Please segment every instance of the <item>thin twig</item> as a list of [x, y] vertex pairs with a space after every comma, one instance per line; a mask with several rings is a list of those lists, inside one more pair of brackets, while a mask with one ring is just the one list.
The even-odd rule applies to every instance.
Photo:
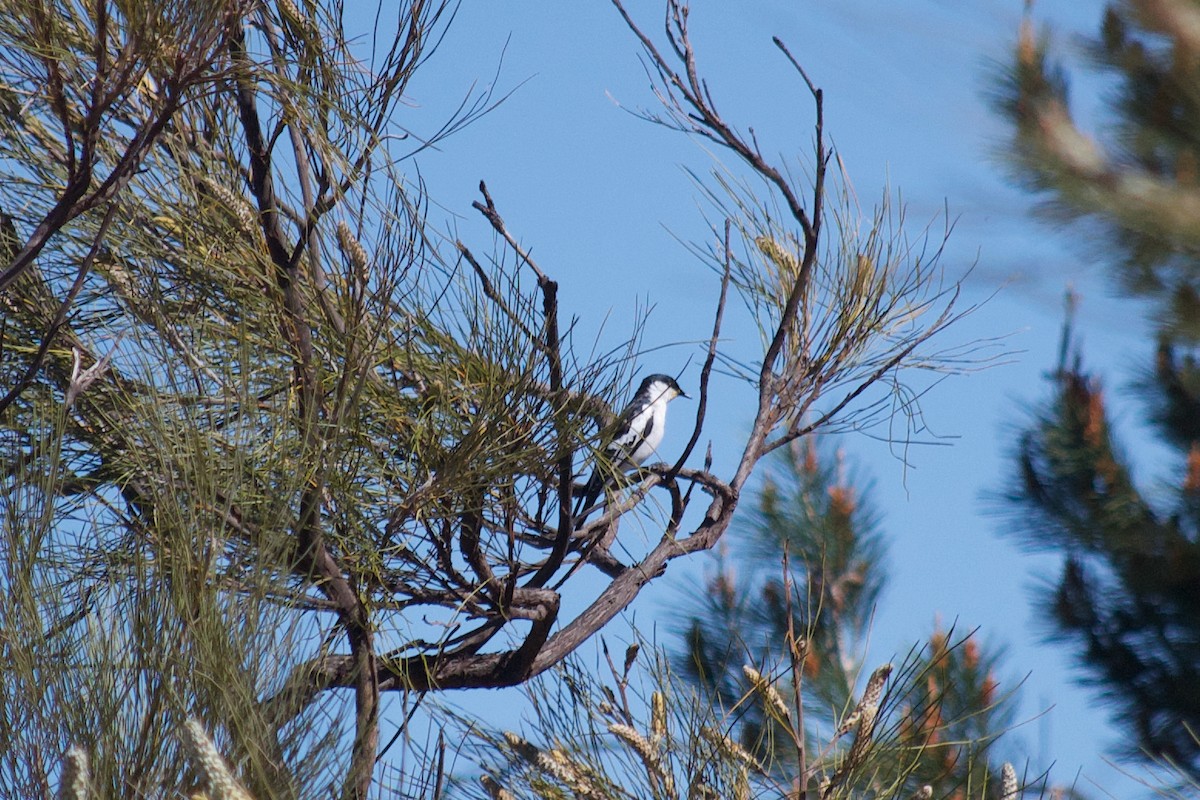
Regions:
[[[558, 319], [557, 282], [548, 277], [509, 231], [488, 190], [485, 181], [478, 185], [485, 202], [473, 201], [472, 206], [479, 211], [516, 254], [534, 273], [543, 296], [544, 334], [540, 337], [528, 337], [546, 355], [549, 367], [551, 412], [554, 420], [558, 457], [556, 466], [559, 515], [554, 546], [543, 564], [524, 586], [532, 588], [543, 587], [560, 567], [568, 551], [573, 527], [572, 507], [572, 432], [566, 408], [567, 393], [564, 388]], [[484, 283], [484, 291], [495, 300], [497, 296], [477, 262], [467, 257]], [[502, 300], [496, 300], [509, 316], [514, 317]], [[469, 257], [469, 252], [462, 246], [459, 250]]]
[[[109, 227], [114, 217], [118, 205], [114, 203], [109, 205], [93, 239], [92, 245], [80, 264], [72, 285], [49, 323], [33, 358], [23, 374], [0, 400], [0, 415], [27, 389], [42, 366], [49, 350], [66, 318], [71, 306], [81, 290], [99, 252], [103, 245]], [[3, 222], [7, 223], [5, 231], [0, 232], [0, 236], [7, 238], [8, 228], [11, 224], [11, 219], [4, 215]]]
[[668, 480], [673, 480], [691, 454], [701, 435], [707, 407], [709, 378], [717, 355], [717, 350], [729, 286], [731, 281], [732, 256], [731, 243], [731, 221], [727, 218], [724, 225], [723, 248], [723, 272], [712, 332], [709, 342], [707, 355], [700, 374], [696, 418], [692, 434], [681, 455], [667, 476]]

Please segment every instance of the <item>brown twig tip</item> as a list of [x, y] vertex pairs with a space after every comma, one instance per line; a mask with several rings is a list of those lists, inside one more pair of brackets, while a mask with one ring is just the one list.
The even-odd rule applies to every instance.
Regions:
[[1002, 766], [1001, 773], [1001, 800], [1018, 800], [1019, 796], [1019, 790], [1017, 777], [1014, 766], [1009, 762], [1005, 762]]
[[777, 36], [773, 36], [772, 41], [775, 45], [784, 55], [801, 76], [813, 96], [820, 100], [822, 93], [820, 89], [816, 87], [799, 61], [795, 58], [781, 38]]
[[1026, 12], [1021, 21], [1019, 28], [1017, 51], [1018, 62], [1022, 67], [1031, 68], [1035, 66], [1037, 58], [1037, 45], [1032, 22], [1029, 17], [1027, 4]]
[[623, 671], [626, 676], [628, 676], [630, 670], [635, 662], [641, 646], [636, 642], [629, 645], [626, 650]]
[[59, 795], [60, 800], [90, 800], [90, 766], [87, 754], [78, 746], [72, 746], [67, 752], [64, 759]]

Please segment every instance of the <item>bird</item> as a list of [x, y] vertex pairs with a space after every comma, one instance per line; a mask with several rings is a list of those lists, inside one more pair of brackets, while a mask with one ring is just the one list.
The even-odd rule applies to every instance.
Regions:
[[689, 398], [673, 377], [663, 374], [651, 374], [644, 379], [633, 398], [619, 416], [615, 433], [605, 446], [603, 455], [585, 486], [576, 508], [577, 530], [583, 526], [586, 512], [593, 506], [611, 477], [618, 472], [625, 472], [641, 465], [653, 454], [663, 438], [668, 403], [677, 397]]

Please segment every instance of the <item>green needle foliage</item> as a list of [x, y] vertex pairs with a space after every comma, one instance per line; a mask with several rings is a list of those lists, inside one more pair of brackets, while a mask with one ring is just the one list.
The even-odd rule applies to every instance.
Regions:
[[1056, 636], [1080, 654], [1084, 677], [1110, 703], [1129, 740], [1122, 755], [1171, 763], [1194, 781], [1200, 777], [1200, 592], [1200, 374], [1196, 362], [1200, 338], [1200, 239], [1196, 222], [1200, 208], [1200, 43], [1197, 5], [1189, 0], [1125, 1], [1107, 6], [1096, 37], [1087, 47], [1091, 65], [1113, 83], [1103, 110], [1103, 126], [1112, 135], [1102, 142], [1083, 133], [1071, 117], [1064, 71], [1050, 65], [1047, 37], [1037, 38], [1026, 19], [1004, 90], [1002, 107], [1015, 127], [1011, 151], [1017, 176], [1044, 199], [1048, 217], [1085, 222], [1074, 229], [1101, 243], [1096, 249], [1130, 306], [1150, 315], [1157, 339], [1144, 348], [1147, 366], [1137, 378], [1151, 437], [1170, 450], [1170, 458], [1148, 475], [1135, 464], [1134, 433], [1117, 429], [1103, 381], [1087, 369], [1068, 319], [1050, 396], [1021, 436], [1011, 500], [1019, 533], [1030, 548], [1062, 553], [1062, 566], [1046, 594], [1044, 612]]
[[[885, 580], [881, 562], [884, 551], [875, 513], [847, 479], [841, 459], [819, 458], [816, 445], [810, 440], [781, 452], [737, 533], [723, 545], [718, 566], [696, 608], [690, 609], [685, 652], [680, 659], [680, 670], [714, 693], [725, 707], [733, 707], [746, 693], [743, 663], [777, 665], [788, 657], [786, 641], [803, 640], [804, 657], [800, 664], [806, 679], [807, 711], [819, 714], [847, 706], [863, 665], [856, 659], [868, 634], [877, 598]], [[762, 739], [762, 721], [751, 713], [743, 718], [743, 743], [749, 746]]]
[[[868, 490], [849, 479], [841, 453], [822, 452], [811, 439], [782, 453], [757, 496], [755, 506], [723, 550], [717, 570], [690, 612], [677, 668], [719, 709], [728, 715], [740, 744], [782, 776], [804, 775], [806, 783], [818, 775], [822, 760], [808, 761], [829, 741], [844, 737], [863, 724], [857, 687], [872, 682], [861, 659], [866, 650], [876, 604], [886, 578], [884, 548]], [[914, 648], [890, 677], [887, 699], [878, 712], [887, 716], [886, 741], [875, 754], [880, 770], [899, 777], [907, 792], [929, 784], [941, 796], [964, 790], [968, 796], [995, 796], [999, 785], [983, 753], [1012, 721], [1012, 693], [1001, 694], [995, 671], [998, 657], [984, 652], [975, 638], [938, 628], [924, 647]]]

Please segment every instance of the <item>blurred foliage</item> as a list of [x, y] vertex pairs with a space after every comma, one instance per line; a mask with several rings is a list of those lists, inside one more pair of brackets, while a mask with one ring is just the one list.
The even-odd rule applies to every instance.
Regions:
[[1043, 610], [1056, 636], [1080, 654], [1085, 678], [1111, 706], [1128, 735], [1124, 756], [1172, 763], [1193, 780], [1200, 777], [1200, 604], [1200, 378], [1196, 360], [1200, 339], [1200, 123], [1200, 6], [1190, 0], [1127, 0], [1107, 4], [1097, 35], [1084, 46], [1087, 62], [1109, 85], [1098, 126], [1105, 134], [1100, 141], [1079, 130], [1070, 112], [1066, 70], [1051, 63], [1049, 35], [1035, 36], [1030, 18], [1023, 22], [1013, 64], [1001, 93], [1002, 108], [1015, 130], [1010, 153], [1017, 177], [1046, 201], [1041, 211], [1053, 221], [1075, 220], [1080, 240], [1106, 264], [1131, 309], [1146, 312], [1157, 330], [1137, 383], [1150, 436], [1170, 453], [1151, 478], [1138, 475], [1130, 453], [1142, 453], [1140, 444], [1123, 448], [1112, 418], [1111, 397], [1100, 378], [1086, 368], [1072, 325], [1074, 297], [1070, 298], [1059, 363], [1051, 376], [1052, 394], [1020, 437], [1016, 478], [1009, 492], [1015, 531], [1030, 548], [1063, 554], [1061, 572], [1048, 586]]
[[[781, 452], [766, 476], [754, 506], [724, 543], [716, 570], [689, 608], [683, 650], [677, 655], [678, 669], [714, 706], [729, 715], [739, 742], [782, 776], [797, 773], [796, 746], [785, 720], [754, 700], [756, 685], [744, 666], [771, 676], [786, 705], [802, 713], [802, 733], [808, 753], [843, 729], [866, 668], [860, 658], [865, 653], [878, 598], [886, 579], [886, 558], [877, 513], [870, 505], [870, 487], [850, 476], [842, 453], [825, 450], [810, 438]], [[995, 672], [1000, 656], [982, 649], [976, 637], [937, 627], [926, 645], [911, 650], [889, 687], [888, 709], [893, 713], [894, 770], [907, 772], [906, 791], [929, 783], [940, 797], [973, 787], [968, 796], [981, 796], [981, 786], [999, 787], [985, 755], [988, 746], [1012, 723], [1013, 690], [1001, 692]]]

